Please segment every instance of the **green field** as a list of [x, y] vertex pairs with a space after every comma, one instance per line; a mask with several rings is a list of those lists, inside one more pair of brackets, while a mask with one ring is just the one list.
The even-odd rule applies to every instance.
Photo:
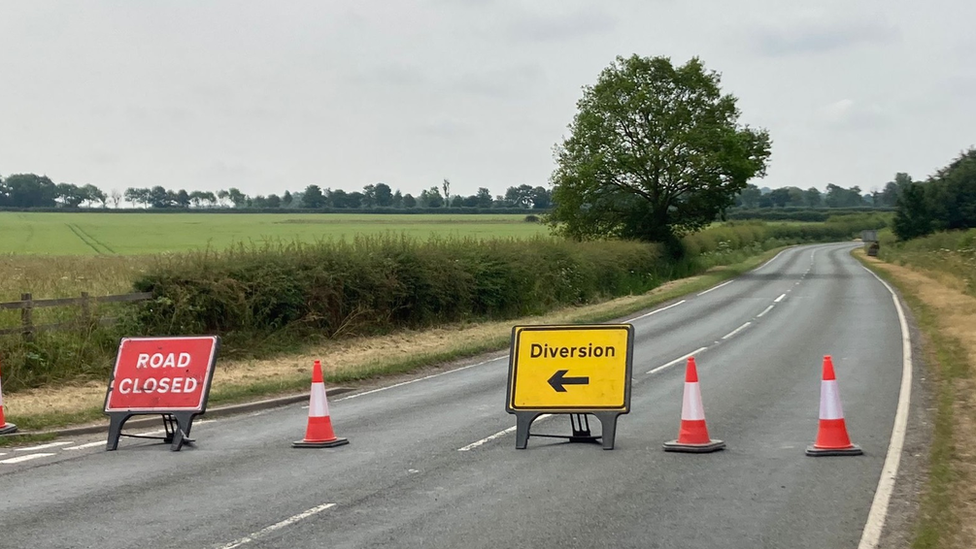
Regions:
[[90, 213], [34, 213], [0, 212], [0, 254], [35, 255], [137, 255], [211, 248], [220, 250], [239, 243], [289, 242], [300, 241], [304, 242], [391, 233], [425, 240], [433, 236], [483, 239], [496, 238], [523, 238], [548, 234], [547, 226], [526, 222], [524, 215], [481, 214], [475, 215], [348, 214], [218, 214]]

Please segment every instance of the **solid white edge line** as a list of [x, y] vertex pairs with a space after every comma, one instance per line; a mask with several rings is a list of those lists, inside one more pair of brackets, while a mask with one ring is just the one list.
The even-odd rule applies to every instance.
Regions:
[[68, 447], [64, 448], [64, 450], [77, 450], [89, 448], [106, 444], [106, 441], [96, 441], [76, 446]]
[[769, 305], [765, 310], [757, 315], [757, 319], [762, 317], [774, 308], [774, 305]]
[[865, 266], [860, 266], [881, 282], [890, 293], [896, 308], [902, 333], [903, 355], [902, 381], [900, 386], [899, 399], [889, 445], [876, 492], [857, 549], [875, 549], [878, 545], [886, 518], [890, 501], [898, 471], [906, 433], [910, 403], [912, 378], [912, 359], [911, 338], [903, 308], [895, 292], [889, 284]]
[[718, 289], [728, 285], [735, 281], [734, 280], [730, 280], [728, 281], [723, 283], [697, 294], [697, 296], [701, 296]]
[[686, 302], [686, 300], [682, 300], [670, 305], [650, 312], [624, 321], [624, 323], [630, 323], [653, 315], [667, 310], [678, 306]]
[[745, 323], [731, 332], [721, 338], [722, 340], [726, 340], [732, 337], [738, 333], [745, 329], [753, 323], [751, 321]]
[[784, 299], [785, 299], [787, 295], [788, 294], [784, 293], [774, 300], [774, 303], [779, 303]]
[[[517, 426], [513, 426], [504, 430], [503, 430], [484, 438], [458, 449], [457, 451], [464, 452], [469, 451], [491, 441], [517, 430]], [[535, 421], [539, 421], [553, 416], [550, 414], [542, 414], [537, 417]]]
[[71, 441], [62, 441], [58, 442], [55, 442], [39, 445], [29, 447], [17, 448], [12, 449], [16, 452], [24, 452], [47, 449], [70, 444], [74, 443]]
[[56, 455], [53, 453], [41, 453], [37, 454], [29, 454], [7, 459], [5, 460], [0, 460], [0, 464], [14, 464], [31, 460], [39, 458], [47, 457]]
[[356, 398], [403, 386], [449, 374], [488, 364], [494, 362], [508, 359], [507, 356], [488, 360], [454, 369], [429, 375], [427, 376], [390, 385], [336, 399], [334, 402], [339, 402]]
[[336, 506], [336, 503], [325, 503], [288, 518], [249, 535], [222, 546], [218, 549], [233, 549], [257, 540], [277, 530]]
[[647, 372], [647, 375], [653, 374], [670, 367], [675, 365], [685, 360], [706, 350], [707, 350], [707, 347], [701, 347], [685, 355], [663, 365], [655, 368]]

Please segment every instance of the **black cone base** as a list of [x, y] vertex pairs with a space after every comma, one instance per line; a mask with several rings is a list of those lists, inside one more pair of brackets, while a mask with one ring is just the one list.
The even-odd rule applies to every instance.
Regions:
[[680, 443], [676, 440], [665, 443], [663, 446], [665, 451], [671, 452], [694, 453], [708, 453], [722, 450], [726, 448], [724, 441], [718, 440], [712, 440], [708, 443], [704, 444], [688, 444]]
[[826, 456], [863, 455], [863, 450], [857, 445], [853, 445], [849, 448], [839, 449], [827, 449], [817, 448], [811, 445], [806, 450], [806, 455], [815, 457]]
[[0, 427], [0, 435], [13, 433], [17, 431], [17, 425], [10, 423], [6, 423]]
[[348, 444], [348, 440], [345, 438], [337, 438], [336, 439], [323, 442], [316, 442], [296, 441], [291, 445], [295, 448], [326, 448], [340, 446]]

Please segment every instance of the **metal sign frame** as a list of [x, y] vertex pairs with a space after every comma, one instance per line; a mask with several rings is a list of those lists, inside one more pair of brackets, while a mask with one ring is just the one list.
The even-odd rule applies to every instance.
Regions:
[[[534, 436], [566, 438], [573, 442], [593, 442], [601, 438], [605, 450], [613, 449], [615, 442], [616, 421], [620, 415], [629, 413], [630, 409], [633, 362], [634, 330], [632, 324], [595, 324], [591, 325], [545, 325], [513, 326], [509, 359], [509, 375], [506, 398], [506, 412], [516, 415], [516, 449], [525, 449], [530, 436], [531, 424], [542, 414], [570, 414], [573, 431], [573, 436], [544, 435], [538, 434]], [[520, 338], [522, 333], [537, 331], [594, 331], [597, 330], [626, 330], [625, 372], [623, 382], [623, 401], [620, 406], [520, 406], [515, 403], [518, 379]], [[557, 392], [565, 392], [564, 384], [579, 384], [578, 378], [566, 377], [568, 370], [557, 370], [549, 382]], [[595, 437], [590, 434], [588, 422], [584, 422], [587, 413], [600, 419], [602, 430], [601, 436]], [[563, 391], [557, 388], [557, 384], [562, 387]]]

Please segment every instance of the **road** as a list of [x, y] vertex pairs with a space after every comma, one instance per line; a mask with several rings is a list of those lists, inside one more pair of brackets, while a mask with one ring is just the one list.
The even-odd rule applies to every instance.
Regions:
[[[87, 547], [112, 548], [526, 547], [741, 548], [857, 548], [879, 480], [895, 416], [902, 374], [902, 335], [893, 300], [885, 287], [850, 256], [851, 244], [790, 248], [759, 269], [703, 293], [672, 302], [632, 318], [636, 336], [631, 414], [619, 418], [615, 450], [532, 437], [526, 450], [515, 450], [514, 417], [504, 412], [508, 356], [483, 359], [460, 368], [374, 390], [336, 396], [330, 403], [333, 423], [350, 445], [332, 449], [298, 450], [289, 445], [304, 432], [307, 411], [297, 405], [195, 425], [197, 447], [176, 453], [151, 442], [124, 439], [118, 452], [105, 452], [95, 439], [65, 441], [59, 446], [0, 455], [0, 461], [32, 452], [50, 455], [0, 466], [0, 548]], [[817, 432], [821, 365], [823, 354], [833, 355], [849, 431], [865, 456], [813, 459], [803, 454]], [[709, 431], [729, 444], [726, 451], [704, 455], [665, 453], [660, 446], [677, 435], [684, 377], [682, 356], [695, 351]], [[537, 421], [532, 432], [567, 433], [570, 425], [565, 415]]]

